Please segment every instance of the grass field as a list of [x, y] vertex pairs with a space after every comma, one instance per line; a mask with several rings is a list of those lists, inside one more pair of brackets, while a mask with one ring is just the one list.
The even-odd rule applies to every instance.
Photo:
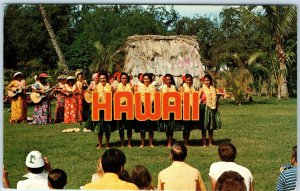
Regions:
[[[276, 185], [280, 164], [289, 163], [292, 148], [297, 142], [297, 117], [296, 113], [297, 109], [297, 100], [293, 99], [278, 101], [276, 99], [260, 98], [254, 98], [254, 102], [240, 106], [234, 105], [228, 101], [221, 101], [220, 108], [221, 116], [223, 125], [221, 130], [215, 131], [215, 144], [217, 145], [223, 142], [232, 142], [237, 148], [238, 152], [236, 162], [248, 168], [252, 173], [254, 177], [254, 189], [260, 191], [274, 190]], [[11, 187], [16, 188], [16, 184], [26, 172], [25, 161], [26, 155], [32, 150], [38, 150], [42, 152], [44, 156], [47, 156], [53, 168], [60, 168], [66, 171], [68, 175], [68, 184], [66, 189], [79, 189], [80, 186], [90, 181], [91, 175], [95, 172], [97, 159], [106, 149], [96, 150], [96, 135], [92, 133], [61, 133], [63, 129], [71, 127], [80, 127], [79, 123], [75, 125], [55, 124], [39, 126], [24, 124], [9, 124], [8, 121], [10, 114], [8, 111], [9, 106], [4, 106], [4, 130], [3, 134], [4, 146], [4, 165], [8, 171]], [[127, 155], [127, 162], [125, 168], [130, 172], [135, 165], [140, 164], [145, 166], [150, 172], [153, 179], [152, 184], [156, 185], [158, 172], [170, 165], [169, 156], [170, 149], [165, 147], [166, 143], [165, 133], [155, 132], [155, 138], [156, 148], [145, 147], [139, 148], [140, 141], [139, 134], [133, 134], [133, 138], [135, 147], [131, 149], [127, 148], [120, 148]], [[208, 174], [211, 163], [218, 161], [217, 146], [204, 148], [200, 146], [201, 140], [201, 135], [199, 130], [194, 130], [191, 134], [191, 142], [192, 146], [188, 147], [188, 156], [186, 162], [198, 169], [201, 173], [207, 189], [211, 190]], [[111, 138], [112, 146], [119, 148], [119, 141], [118, 132], [113, 132]], [[178, 141], [182, 141], [182, 132], [176, 132], [174, 138]], [[32, 114], [32, 106], [29, 113]]]

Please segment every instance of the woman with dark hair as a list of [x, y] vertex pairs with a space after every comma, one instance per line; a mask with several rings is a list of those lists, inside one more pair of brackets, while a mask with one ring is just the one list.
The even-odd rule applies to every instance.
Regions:
[[[189, 74], [187, 73], [185, 76], [185, 81], [179, 89], [179, 92], [183, 94], [184, 93], [190, 93], [190, 105], [191, 107], [193, 103], [192, 98], [192, 93], [195, 92], [195, 88], [193, 86], [193, 77]], [[193, 121], [189, 120], [190, 121], [183, 120], [183, 137], [184, 143], [187, 147], [189, 144], [190, 131], [194, 128], [195, 124]]]
[[69, 123], [77, 123], [78, 121], [77, 104], [78, 104], [77, 100], [77, 96], [79, 92], [75, 83], [75, 77], [71, 76], [68, 76], [66, 80], [66, 84], [64, 88], [63, 87], [62, 92], [65, 96], [64, 109], [64, 123], [68, 124]]
[[[172, 112], [169, 120], [161, 120], [159, 126], [161, 131], [162, 131], [166, 132], [167, 140], [167, 147], [171, 147], [172, 145], [174, 131], [176, 130], [177, 125], [174, 119], [174, 115]], [[161, 91], [162, 93], [169, 92], [176, 92], [175, 82], [173, 77], [171, 74], [167, 74], [163, 77], [165, 78], [165, 82], [162, 86]], [[169, 104], [172, 105], [174, 104], [174, 98], [170, 98], [169, 100]]]
[[[100, 110], [100, 121], [93, 125], [93, 129], [90, 129], [94, 132], [97, 133], [98, 138], [98, 142], [97, 149], [102, 148], [102, 143], [103, 133], [105, 134], [106, 140], [106, 148], [108, 148], [110, 147], [109, 143], [110, 139], [110, 135], [112, 131], [112, 126], [110, 121], [105, 121], [104, 118], [104, 111], [102, 110]], [[98, 75], [99, 77], [99, 82], [97, 86], [97, 90], [99, 97], [99, 101], [101, 102], [105, 102], [106, 100], [105, 92], [112, 92], [112, 88], [110, 84], [108, 82], [108, 75], [106, 72], [102, 71], [100, 71]]]
[[33, 120], [32, 124], [47, 124], [51, 123], [51, 109], [50, 96], [46, 94], [50, 89], [51, 91], [49, 83], [47, 82], [47, 78], [51, 77], [49, 75], [45, 73], [40, 73], [36, 81], [32, 86], [32, 92], [34, 92], [40, 94], [42, 98], [38, 103], [35, 103], [34, 107], [33, 116]]
[[[140, 147], [144, 147], [145, 143], [145, 137], [147, 130], [149, 133], [149, 145], [150, 147], [154, 147], [153, 143], [154, 133], [155, 130], [157, 125], [156, 121], [146, 120], [147, 121], [142, 121], [138, 123], [139, 128], [141, 137], [141, 143]], [[143, 93], [151, 93], [151, 95], [152, 111], [154, 108], [154, 104], [153, 106], [154, 101], [154, 97], [156, 90], [156, 88], [151, 84], [152, 82], [152, 77], [149, 73], [145, 73], [144, 75], [143, 73], [143, 83], [137, 91], [138, 92], [142, 93], [141, 97], [143, 105], [142, 104], [142, 109], [144, 112], [145, 94]]]
[[208, 131], [209, 138], [208, 141], [208, 145], [212, 147], [213, 137], [213, 131], [220, 128], [219, 118], [217, 118], [217, 100], [216, 91], [214, 87], [213, 86], [213, 81], [212, 77], [208, 74], [203, 77], [203, 85], [201, 89], [199, 91], [199, 95], [201, 100], [200, 109], [200, 115], [201, 117], [200, 126], [202, 137], [202, 144], [205, 148], [206, 144], [206, 131]]
[[152, 185], [151, 187], [152, 178], [149, 172], [144, 166], [140, 165], [137, 165], [133, 168], [132, 173], [132, 183], [133, 183], [141, 190], [152, 190], [154, 189]]
[[85, 79], [84, 81], [84, 76], [82, 71], [77, 71], [75, 74], [77, 80], [75, 84], [76, 84], [78, 90], [77, 99], [77, 110], [78, 122], [82, 122], [84, 117], [83, 116], [83, 98], [85, 91], [88, 87], [87, 81]]
[[[122, 113], [122, 119], [117, 121], [116, 120], [117, 127], [119, 131], [119, 134], [121, 142], [121, 146], [124, 147], [124, 129], [127, 129], [128, 147], [131, 148], [132, 146], [131, 141], [132, 137], [132, 133], [131, 120], [127, 120], [126, 117], [125, 113]], [[133, 88], [130, 83], [128, 74], [126, 73], [122, 73], [121, 72], [120, 77], [121, 82], [117, 85], [116, 90], [116, 92], [129, 92], [133, 93]], [[121, 98], [121, 103], [122, 105], [126, 105], [126, 98]]]
[[16, 72], [13, 77], [13, 79], [9, 85], [7, 86], [7, 90], [13, 94], [14, 96], [12, 97], [11, 106], [11, 112], [10, 123], [19, 123], [27, 120], [27, 109], [26, 96], [25, 92], [26, 84], [22, 84], [22, 82], [24, 78], [23, 73], [19, 72]]

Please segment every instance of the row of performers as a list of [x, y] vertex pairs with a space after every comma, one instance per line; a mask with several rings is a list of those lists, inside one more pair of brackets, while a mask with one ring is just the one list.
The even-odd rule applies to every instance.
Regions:
[[[103, 147], [102, 140], [104, 134], [106, 139], [106, 147], [110, 147], [109, 143], [111, 131], [118, 129], [120, 134], [121, 143], [124, 147], [124, 129], [127, 129], [128, 146], [131, 147], [132, 128], [141, 134], [141, 147], [145, 146], [145, 136], [147, 131], [149, 134], [149, 145], [153, 147], [154, 130], [165, 131], [167, 136], [167, 146], [172, 146], [173, 131], [183, 131], [184, 144], [188, 145], [190, 130], [197, 128], [202, 130], [202, 144], [206, 147], [206, 133], [208, 130], [208, 145], [212, 145], [213, 137], [213, 130], [220, 128], [219, 119], [217, 113], [217, 106], [216, 91], [213, 85], [213, 81], [211, 75], [206, 75], [201, 79], [203, 85], [199, 91], [199, 99], [201, 99], [200, 111], [201, 121], [197, 123], [194, 121], [177, 121], [173, 119], [156, 121], [135, 121], [125, 120], [125, 116], [119, 121], [105, 121], [102, 113], [99, 121], [92, 121], [90, 108], [88, 118], [84, 126], [89, 129], [98, 134], [98, 141], [97, 148]], [[152, 93], [158, 90], [152, 83], [153, 79], [151, 74], [147, 73], [140, 76], [140, 82], [134, 85], [131, 84], [128, 74], [124, 73], [120, 73], [119, 78], [120, 82], [116, 84], [110, 84], [107, 72], [100, 72], [93, 75], [93, 80], [85, 91], [84, 88], [87, 84], [83, 79], [83, 73], [76, 73], [77, 81], [71, 76], [66, 78], [62, 76], [58, 77], [59, 83], [51, 92], [56, 92], [57, 98], [55, 113], [55, 121], [58, 122], [62, 120], [66, 123], [74, 123], [82, 121], [83, 117], [83, 95], [93, 91], [97, 91], [101, 98], [105, 92], [114, 92], [118, 91], [131, 92], [148, 92]], [[185, 82], [177, 89], [172, 75], [166, 74], [164, 77], [164, 82], [160, 89], [161, 92], [175, 92], [175, 91], [192, 93], [196, 90], [193, 86], [193, 77], [189, 74], [185, 74]], [[33, 119], [33, 124], [46, 124], [51, 122], [51, 118], [49, 97], [45, 96], [41, 101], [35, 104]], [[45, 92], [50, 90], [46, 80], [49, 76], [43, 72], [38, 77], [35, 83], [32, 87], [32, 91], [41, 95], [46, 95]], [[13, 76], [17, 81], [22, 82], [22, 75], [16, 75], [17, 73]], [[14, 108], [12, 103], [12, 114]], [[13, 115], [10, 122], [13, 122]]]

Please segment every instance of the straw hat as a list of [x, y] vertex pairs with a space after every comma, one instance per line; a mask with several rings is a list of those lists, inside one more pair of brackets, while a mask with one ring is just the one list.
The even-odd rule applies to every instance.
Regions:
[[19, 75], [22, 75], [23, 77], [23, 73], [21, 72], [17, 72], [13, 75], [13, 79], [14, 78]]
[[73, 76], [69, 76], [65, 79], [68, 81], [69, 80], [75, 80], [75, 77]]
[[64, 75], [61, 75], [56, 79], [61, 80], [68, 78]]

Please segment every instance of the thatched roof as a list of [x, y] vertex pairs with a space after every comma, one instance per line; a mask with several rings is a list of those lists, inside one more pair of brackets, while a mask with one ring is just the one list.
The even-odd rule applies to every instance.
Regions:
[[175, 76], [181, 76], [182, 74], [189, 73], [195, 77], [201, 77], [205, 74], [202, 69], [202, 64], [200, 60], [199, 50], [199, 45], [194, 36], [170, 36], [148, 35], [135, 35], [133, 36], [129, 36], [126, 43], [126, 49], [125, 47], [126, 55], [124, 69], [124, 71], [133, 75], [136, 76], [140, 73], [151, 72], [157, 75], [166, 75], [164, 74], [169, 73]]

